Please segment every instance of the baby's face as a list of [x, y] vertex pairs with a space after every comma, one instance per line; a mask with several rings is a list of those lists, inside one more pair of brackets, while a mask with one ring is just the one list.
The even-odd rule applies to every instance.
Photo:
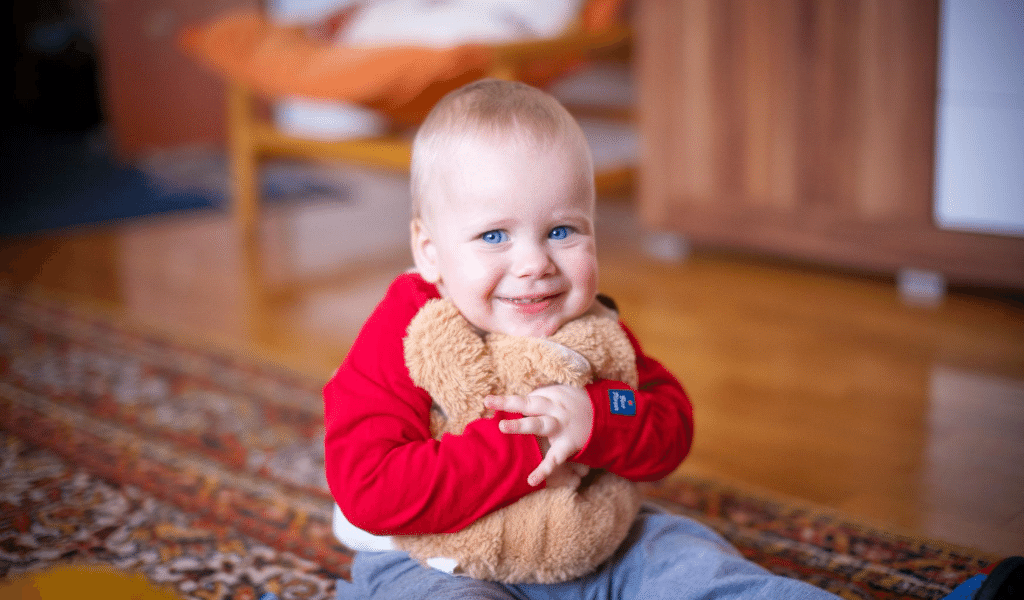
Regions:
[[477, 141], [462, 144], [425, 210], [423, 222], [413, 224], [413, 249], [419, 269], [427, 279], [435, 280], [443, 296], [451, 300], [468, 321], [483, 331], [535, 337], [552, 335], [561, 325], [585, 313], [595, 301], [598, 279], [594, 229], [592, 188], [584, 185], [580, 153], [559, 143], [543, 151], [515, 141], [500, 144]]

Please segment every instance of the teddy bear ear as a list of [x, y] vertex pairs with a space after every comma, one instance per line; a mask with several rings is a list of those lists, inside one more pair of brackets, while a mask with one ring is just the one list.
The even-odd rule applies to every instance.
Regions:
[[439, 404], [452, 423], [460, 423], [480, 416], [482, 409], [482, 399], [491, 393], [494, 376], [491, 357], [480, 337], [449, 300], [437, 299], [427, 302], [410, 322], [403, 343], [405, 362], [414, 383], [429, 393], [434, 401]]
[[[406, 362], [414, 381], [433, 395], [435, 391], [422, 384], [429, 383], [437, 377], [436, 369], [444, 365], [452, 365], [466, 362], [468, 356], [479, 357], [483, 349], [483, 342], [471, 329], [468, 323], [451, 302], [445, 299], [433, 299], [424, 304], [411, 321], [407, 329], [403, 344]], [[453, 370], [450, 366], [446, 370]]]

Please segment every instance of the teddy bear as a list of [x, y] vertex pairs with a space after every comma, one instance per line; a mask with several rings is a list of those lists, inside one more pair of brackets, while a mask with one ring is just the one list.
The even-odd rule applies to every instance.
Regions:
[[[544, 385], [563, 384], [581, 387], [597, 378], [620, 381], [635, 389], [638, 378], [634, 351], [613, 310], [602, 307], [564, 325], [549, 338], [530, 338], [491, 333], [479, 335], [449, 300], [435, 298], [422, 307], [411, 322], [403, 341], [406, 364], [414, 383], [432, 395], [431, 433], [437, 440], [447, 433], [460, 434], [469, 422], [494, 415], [483, 403], [487, 395], [525, 395]], [[455, 562], [454, 574], [507, 583], [553, 583], [567, 581], [586, 574], [608, 559], [624, 540], [640, 508], [640, 494], [634, 484], [607, 471], [591, 470], [577, 487], [543, 488], [483, 517], [459, 532], [444, 534], [394, 536], [396, 546], [424, 564], [437, 558]]]

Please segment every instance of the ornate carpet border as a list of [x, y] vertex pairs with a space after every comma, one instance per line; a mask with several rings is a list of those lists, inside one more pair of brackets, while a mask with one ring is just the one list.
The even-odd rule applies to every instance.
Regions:
[[326, 569], [322, 564], [242, 534], [228, 522], [195, 514], [157, 498], [136, 486], [110, 481], [74, 465], [49, 450], [30, 445], [10, 433], [0, 429], [0, 579], [12, 578], [60, 564], [101, 565], [144, 574], [149, 580], [184, 597], [205, 600], [253, 600], [266, 591], [294, 600], [333, 600], [336, 578], [347, 576], [347, 565], [337, 572]]

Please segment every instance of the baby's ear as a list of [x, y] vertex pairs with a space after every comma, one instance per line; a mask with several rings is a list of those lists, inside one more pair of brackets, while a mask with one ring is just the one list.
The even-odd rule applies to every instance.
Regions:
[[440, 278], [437, 249], [425, 224], [420, 218], [414, 218], [410, 224], [410, 237], [412, 254], [417, 270], [423, 279], [430, 283], [438, 283]]

